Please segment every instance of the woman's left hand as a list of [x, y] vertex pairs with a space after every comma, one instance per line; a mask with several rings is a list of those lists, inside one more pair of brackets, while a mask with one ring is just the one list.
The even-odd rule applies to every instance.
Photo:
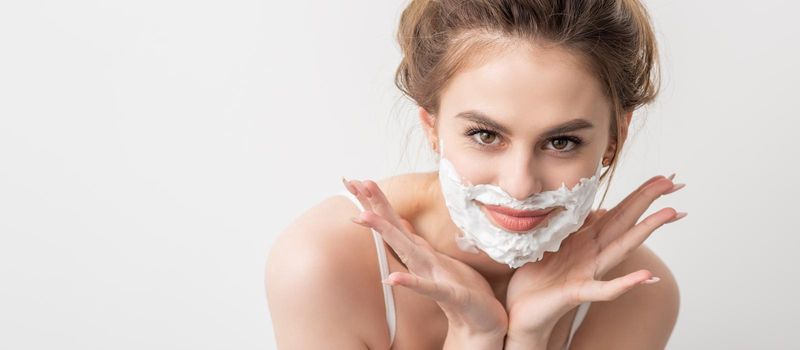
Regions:
[[658, 197], [677, 191], [684, 185], [671, 182], [674, 175], [668, 178], [657, 176], [647, 181], [610, 211], [600, 210], [593, 212], [579, 230], [563, 241], [558, 251], [554, 253], [546, 253], [542, 260], [525, 264], [515, 271], [508, 285], [506, 308], [509, 314], [509, 326], [508, 337], [517, 340], [524, 339], [528, 342], [546, 342], [554, 326], [561, 317], [575, 307], [586, 301], [611, 301], [639, 284], [657, 282], [650, 271], [643, 269], [609, 281], [596, 280], [623, 260], [644, 242], [654, 230], [666, 223], [675, 221], [686, 215], [671, 208], [664, 208], [652, 214], [636, 225], [638, 219]]

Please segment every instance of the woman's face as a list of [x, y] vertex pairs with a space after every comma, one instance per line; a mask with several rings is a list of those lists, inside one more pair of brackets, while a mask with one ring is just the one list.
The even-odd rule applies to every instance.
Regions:
[[441, 95], [438, 119], [434, 126], [433, 119], [421, 108], [421, 118], [428, 134], [437, 145], [441, 137], [444, 147], [443, 156], [451, 161], [464, 180], [472, 184], [496, 184], [516, 199], [523, 200], [540, 192], [559, 188], [563, 182], [571, 189], [583, 177], [591, 177], [595, 172], [603, 156], [612, 157], [614, 148], [610, 146], [610, 105], [603, 93], [599, 81], [585, 69], [573, 55], [558, 47], [543, 49], [520, 45], [514, 49], [494, 52], [480, 63], [464, 69], [454, 76]]

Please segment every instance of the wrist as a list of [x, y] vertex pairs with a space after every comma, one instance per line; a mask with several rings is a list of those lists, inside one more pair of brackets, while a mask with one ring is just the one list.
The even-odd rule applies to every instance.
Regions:
[[515, 334], [510, 332], [505, 339], [504, 350], [510, 350], [523, 349], [532, 350], [547, 349], [547, 345], [549, 341], [549, 334], [544, 334], [540, 333], [536, 334], [523, 334], [519, 333]]
[[517, 329], [509, 328], [505, 341], [505, 345], [504, 349], [508, 350], [517, 349], [546, 349], [554, 326], [555, 325], [547, 325], [537, 329]]
[[502, 349], [505, 337], [505, 330], [497, 330], [489, 332], [477, 332], [464, 327], [457, 327], [450, 325], [448, 328], [444, 349]]

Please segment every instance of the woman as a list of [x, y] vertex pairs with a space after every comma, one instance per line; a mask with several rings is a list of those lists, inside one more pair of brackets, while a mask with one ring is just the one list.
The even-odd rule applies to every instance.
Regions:
[[267, 268], [267, 295], [278, 344], [281, 349], [664, 349], [677, 317], [679, 300], [677, 286], [667, 267], [642, 242], [657, 228], [687, 215], [666, 207], [637, 222], [655, 200], [684, 186], [673, 183], [674, 175], [652, 177], [611, 210], [590, 211], [599, 180], [607, 180], [616, 165], [634, 110], [654, 99], [657, 93], [657, 50], [646, 10], [635, 0], [602, 1], [442, 0], [412, 1], [402, 14], [398, 37], [404, 56], [396, 75], [397, 86], [419, 106], [419, 117], [433, 151], [439, 155], [439, 172], [402, 174], [378, 181], [343, 180], [346, 190], [308, 210], [285, 230], [272, 248]]

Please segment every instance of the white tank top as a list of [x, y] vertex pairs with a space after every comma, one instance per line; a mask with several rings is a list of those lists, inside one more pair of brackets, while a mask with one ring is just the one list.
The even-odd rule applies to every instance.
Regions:
[[[371, 229], [375, 244], [381, 276], [381, 281], [377, 281], [382, 284], [384, 298], [386, 318], [389, 332], [390, 346], [393, 344], [396, 332], [396, 316], [394, 300], [391, 286], [381, 283], [390, 273], [384, 243], [379, 233]], [[586, 302], [579, 305], [576, 315], [571, 327], [568, 339], [565, 345], [564, 350], [568, 349], [572, 341], [574, 334], [584, 319], [591, 302]], [[356, 197], [346, 190], [343, 190], [337, 193], [348, 198], [355, 204], [359, 211], [363, 211], [363, 207]]]

